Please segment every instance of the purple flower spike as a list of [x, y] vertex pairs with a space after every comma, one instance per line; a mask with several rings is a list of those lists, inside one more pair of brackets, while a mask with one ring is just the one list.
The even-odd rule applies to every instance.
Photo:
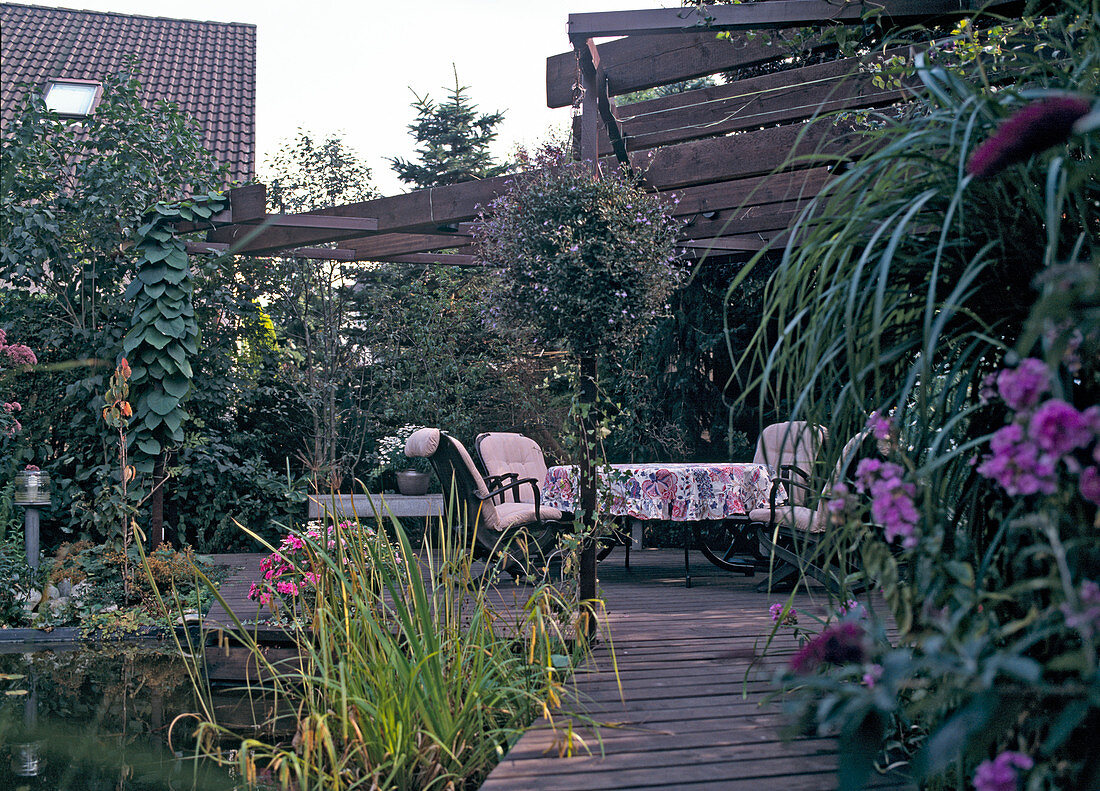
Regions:
[[1039, 100], [1028, 105], [1002, 123], [993, 135], [974, 151], [967, 164], [967, 173], [977, 178], [989, 178], [1014, 163], [1025, 161], [1034, 154], [1069, 140], [1074, 122], [1091, 111], [1089, 102], [1077, 97], [1063, 96]]
[[973, 779], [973, 784], [975, 791], [1018, 791], [1019, 786], [1017, 769], [1024, 770], [1032, 768], [1033, 762], [1031, 758], [1024, 753], [1007, 751], [1000, 754], [993, 759], [985, 761], [978, 766]]

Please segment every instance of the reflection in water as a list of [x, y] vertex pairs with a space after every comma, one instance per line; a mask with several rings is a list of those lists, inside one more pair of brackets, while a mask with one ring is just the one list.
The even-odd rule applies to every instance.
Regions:
[[168, 647], [150, 648], [130, 644], [98, 648], [83, 648], [0, 655], [0, 789], [69, 791], [225, 791], [244, 786], [223, 770], [194, 760], [193, 718], [176, 719], [177, 715], [197, 710], [193, 686], [181, 660]]

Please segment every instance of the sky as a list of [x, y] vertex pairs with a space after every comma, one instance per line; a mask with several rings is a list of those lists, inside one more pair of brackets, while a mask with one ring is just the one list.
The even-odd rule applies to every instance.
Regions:
[[518, 144], [530, 145], [546, 138], [553, 127], [567, 128], [570, 109], [548, 110], [545, 100], [545, 58], [569, 50], [566, 28], [569, 13], [677, 6], [678, 0], [389, 0], [308, 0], [302, 3], [279, 0], [137, 0], [35, 0], [40, 5], [257, 25], [257, 160], [262, 178], [264, 161], [301, 128], [320, 136], [338, 132], [372, 168], [374, 185], [387, 195], [407, 191], [393, 172], [387, 157], [414, 157], [415, 141], [406, 128], [414, 119], [413, 92], [443, 100], [454, 83], [452, 63], [467, 94], [483, 113], [501, 110], [505, 113], [493, 151], [499, 157], [507, 157]]

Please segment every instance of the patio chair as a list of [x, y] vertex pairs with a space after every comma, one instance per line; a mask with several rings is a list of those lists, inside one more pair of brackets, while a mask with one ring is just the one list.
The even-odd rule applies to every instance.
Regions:
[[[512, 487], [511, 492], [514, 502], [534, 503], [539, 495], [539, 489], [547, 478], [547, 466], [542, 449], [536, 441], [520, 434], [508, 432], [489, 432], [480, 434], [475, 441], [475, 448], [486, 474], [486, 483], [489, 488], [499, 488], [510, 481], [523, 479], [533, 481], [530, 485]], [[503, 495], [497, 502], [504, 502]]]
[[[753, 463], [767, 466], [773, 475], [786, 479], [798, 479], [804, 484], [810, 482], [810, 474], [819, 450], [826, 442], [828, 434], [826, 428], [801, 421], [791, 421], [771, 424], [763, 428], [756, 445]], [[698, 547], [711, 563], [727, 571], [749, 574], [763, 558], [757, 557], [752, 535], [746, 529], [752, 521], [749, 515], [741, 518], [729, 520], [724, 530], [713, 530], [705, 537], [701, 528], [695, 527], [695, 536]], [[806, 492], [801, 488], [788, 488], [788, 502], [801, 505], [806, 501]]]
[[[490, 489], [463, 444], [439, 428], [423, 428], [413, 433], [406, 442], [405, 452], [408, 457], [428, 458], [443, 488], [445, 506], [449, 509], [452, 527], [461, 531], [464, 539], [477, 557], [491, 559], [502, 555], [505, 569], [517, 577], [527, 572], [530, 563], [541, 563], [554, 548], [558, 534], [568, 521], [558, 509], [541, 506], [537, 485], [542, 483], [531, 478], [517, 478], [509, 483]], [[532, 502], [495, 503], [495, 498], [510, 491], [525, 487], [534, 492]]]
[[[806, 479], [796, 479], [793, 475], [779, 476], [773, 480], [769, 507], [751, 510], [748, 515], [749, 523], [756, 526], [760, 552], [778, 561], [769, 579], [761, 583], [759, 587], [769, 585], [774, 588], [787, 582], [799, 571], [821, 582], [834, 593], [839, 594], [848, 568], [831, 569], [815, 563], [817, 551], [830, 526], [830, 514], [827, 507], [831, 486], [843, 479], [869, 433], [866, 429], [850, 439], [842, 449], [837, 463], [824, 488], [819, 492], [810, 487]], [[787, 493], [787, 502], [777, 503], [777, 493], [781, 484]], [[811, 504], [811, 496], [817, 501]]]
[[[539, 487], [546, 480], [548, 467], [541, 446], [534, 440], [518, 433], [506, 432], [487, 432], [479, 435], [475, 441], [475, 448], [486, 474], [486, 483], [491, 488], [496, 488], [514, 479], [537, 479], [538, 484], [513, 488], [511, 492], [515, 502], [532, 502], [540, 494]], [[617, 545], [625, 546], [625, 567], [630, 568], [630, 532], [618, 525], [613, 534], [600, 539], [596, 557], [602, 561]], [[497, 501], [504, 502], [503, 495]], [[566, 517], [571, 520], [571, 515], [567, 513]]]

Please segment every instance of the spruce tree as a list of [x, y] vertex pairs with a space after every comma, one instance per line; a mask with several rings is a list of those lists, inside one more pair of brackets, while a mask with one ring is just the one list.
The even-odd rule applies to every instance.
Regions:
[[455, 84], [446, 101], [437, 104], [426, 94], [422, 97], [413, 93], [417, 100], [410, 105], [417, 111], [416, 121], [409, 125], [410, 134], [418, 141], [417, 154], [419, 161], [391, 158], [392, 165], [402, 182], [421, 188], [433, 187], [498, 176], [506, 172], [509, 166], [495, 161], [487, 148], [497, 135], [495, 128], [503, 119], [503, 113], [480, 114], [467, 95], [468, 86], [461, 86], [455, 70]]

